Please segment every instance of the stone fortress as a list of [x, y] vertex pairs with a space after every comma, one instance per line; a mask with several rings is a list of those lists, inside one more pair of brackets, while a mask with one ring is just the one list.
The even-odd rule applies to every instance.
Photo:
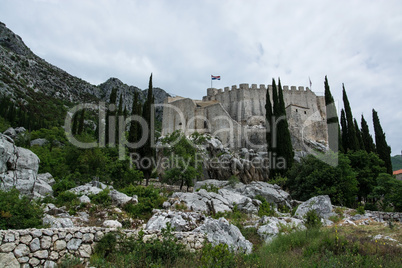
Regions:
[[[267, 129], [265, 117], [266, 91], [269, 90], [272, 104], [272, 86], [262, 84], [258, 87], [254, 84], [240, 84], [239, 86], [225, 87], [224, 89], [208, 88], [207, 95], [201, 100], [196, 100], [180, 97], [170, 97], [165, 100], [162, 127], [162, 135], [169, 134], [176, 130], [180, 130], [189, 135], [194, 132], [207, 133], [220, 139], [224, 146], [234, 149], [246, 148], [261, 151], [266, 151], [266, 131], [273, 127]], [[305, 151], [306, 146], [312, 147], [326, 148], [328, 141], [325, 101], [324, 96], [318, 96], [307, 87], [283, 86], [283, 93], [289, 127], [291, 133], [293, 146], [296, 151]]]

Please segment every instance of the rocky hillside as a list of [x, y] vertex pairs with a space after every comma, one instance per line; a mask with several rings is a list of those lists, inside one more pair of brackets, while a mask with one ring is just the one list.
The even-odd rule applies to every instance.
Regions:
[[[118, 94], [123, 94], [123, 100], [126, 107], [130, 112], [134, 91], [140, 92], [140, 98], [144, 100], [148, 90], [142, 90], [134, 86], [128, 86], [116, 78], [111, 78], [101, 85], [93, 85], [77, 77], [71, 75], [34, 54], [24, 43], [21, 37], [20, 37], [7, 28], [5, 24], [0, 22], [0, 95], [4, 95], [8, 96], [20, 105], [37, 114], [46, 114], [45, 110], [63, 109], [63, 105], [68, 105], [79, 102], [90, 102], [99, 100], [108, 101], [112, 88], [118, 88]], [[154, 88], [155, 103], [163, 103], [164, 99], [169, 95], [163, 89]], [[48, 107], [52, 105], [56, 105], [56, 107]], [[53, 117], [49, 115], [49, 120]], [[42, 110], [40, 107], [47, 108]]]

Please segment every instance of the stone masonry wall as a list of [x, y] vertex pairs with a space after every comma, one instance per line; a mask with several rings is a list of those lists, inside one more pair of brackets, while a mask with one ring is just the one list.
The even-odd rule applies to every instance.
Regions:
[[[0, 267], [56, 267], [58, 261], [67, 255], [78, 257], [84, 262], [88, 262], [96, 244], [105, 234], [118, 230], [114, 228], [87, 227], [79, 227], [75, 228], [28, 229], [20, 230], [0, 230]], [[204, 235], [200, 233], [184, 232], [172, 232], [178, 239], [179, 243], [184, 244], [188, 250], [194, 251], [202, 248], [204, 241]], [[158, 238], [162, 237], [159, 231], [145, 231], [143, 241], [145, 242], [154, 237]], [[118, 231], [130, 237], [131, 236], [138, 237], [138, 230], [123, 229]]]

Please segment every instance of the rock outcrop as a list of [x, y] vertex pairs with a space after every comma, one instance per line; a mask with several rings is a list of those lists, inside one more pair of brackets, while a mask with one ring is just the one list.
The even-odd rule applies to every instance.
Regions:
[[299, 230], [304, 230], [305, 228], [303, 221], [295, 218], [287, 217], [282, 217], [280, 218], [263, 216], [260, 221], [260, 225], [257, 231], [258, 233], [264, 240], [267, 243], [271, 242], [279, 233], [288, 233], [292, 231]]
[[194, 230], [194, 232], [199, 232], [205, 234], [209, 242], [215, 245], [220, 244], [224, 244], [228, 245], [230, 249], [236, 252], [243, 252], [247, 254], [251, 253], [253, 245], [250, 241], [246, 240], [240, 231], [237, 227], [229, 223], [225, 218], [221, 218], [217, 220], [211, 218], [207, 218], [202, 225]]
[[308, 211], [312, 210], [316, 211], [317, 215], [321, 217], [322, 218], [327, 219], [331, 216], [335, 215], [336, 214], [332, 212], [332, 206], [331, 201], [328, 195], [320, 195], [322, 196], [318, 196], [311, 198], [305, 202], [304, 202], [300, 205], [298, 207], [295, 213], [295, 217], [297, 217], [301, 219], [305, 216]]
[[22, 194], [34, 197], [42, 197], [48, 195], [52, 195], [53, 191], [49, 182], [52, 183], [51, 176], [50, 174], [38, 174], [39, 164], [40, 160], [34, 153], [27, 149], [15, 146], [13, 140], [4, 135], [0, 134], [0, 189], [7, 191], [15, 187]]
[[191, 231], [198, 227], [205, 219], [205, 217], [203, 214], [195, 212], [189, 212], [175, 211], [170, 210], [166, 211], [159, 211], [154, 214], [148, 221], [146, 225], [145, 230], [160, 230], [167, 227], [167, 223], [170, 223], [170, 226], [176, 231]]

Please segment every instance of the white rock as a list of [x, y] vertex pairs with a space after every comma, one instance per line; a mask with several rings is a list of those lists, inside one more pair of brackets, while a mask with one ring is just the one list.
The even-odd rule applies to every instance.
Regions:
[[6, 253], [13, 251], [16, 247], [16, 244], [12, 242], [10, 243], [3, 243], [0, 247], [0, 251]]
[[83, 240], [74, 238], [70, 240], [67, 244], [67, 249], [70, 250], [77, 250], [80, 246], [82, 242], [82, 241]]
[[30, 246], [31, 252], [35, 252], [40, 249], [40, 242], [39, 238], [35, 237], [37, 238], [35, 238], [31, 241]]
[[296, 217], [302, 220], [307, 213], [307, 212], [311, 210], [315, 210], [318, 215], [322, 218], [328, 219], [331, 216], [337, 215], [336, 214], [332, 212], [332, 206], [331, 201], [328, 195], [320, 195], [322, 196], [318, 196], [311, 198], [300, 205], [299, 206], [296, 211], [295, 216]]
[[41, 248], [44, 249], [49, 249], [51, 247], [52, 241], [51, 237], [47, 236], [43, 236], [45, 237], [42, 237], [41, 242]]
[[24, 257], [22, 256], [27, 256], [30, 252], [30, 250], [28, 246], [24, 244], [20, 244], [14, 249], [14, 253], [17, 258]]
[[119, 192], [116, 190], [111, 190], [109, 194], [110, 198], [111, 196], [112, 202], [113, 204], [121, 206], [129, 202], [134, 204], [138, 203], [138, 196], [130, 197], [123, 193]]
[[235, 226], [229, 223], [226, 219], [222, 218], [216, 220], [211, 218], [207, 218], [202, 225], [194, 230], [194, 232], [198, 232], [206, 234], [208, 241], [215, 245], [222, 243], [223, 244], [227, 244], [230, 248], [236, 252], [243, 252], [250, 255], [253, 246], [252, 243], [245, 239], [239, 229]]
[[107, 220], [103, 222], [102, 226], [108, 228], [121, 228], [122, 226], [123, 225], [119, 222], [115, 220]]
[[195, 212], [191, 212], [171, 211], [170, 210], [166, 212], [158, 212], [153, 215], [148, 222], [145, 229], [148, 230], [160, 230], [167, 227], [167, 223], [170, 223], [172, 228], [179, 232], [183, 232], [190, 231], [196, 228], [205, 218], [203, 214]]
[[92, 252], [91, 246], [87, 244], [83, 244], [79, 249], [80, 256], [84, 258], [89, 258], [91, 256]]
[[261, 219], [261, 224], [257, 231], [257, 232], [265, 241], [267, 243], [271, 242], [273, 238], [277, 236], [281, 232], [287, 231], [302, 230], [306, 229], [303, 223], [303, 221], [295, 218], [286, 217], [282, 218], [271, 217], [263, 216]]
[[54, 250], [59, 251], [63, 250], [67, 247], [67, 243], [63, 240], [57, 240], [54, 244]]
[[41, 259], [47, 259], [49, 255], [48, 251], [46, 250], [38, 250], [40, 251], [36, 251], [34, 254], [34, 257]]
[[51, 228], [67, 228], [74, 227], [74, 225], [71, 219], [67, 218], [57, 218], [53, 216], [49, 215], [45, 215], [45, 216], [43, 219], [43, 224], [45, 225], [49, 224]]
[[13, 268], [20, 267], [20, 265], [18, 261], [15, 257], [13, 253], [9, 252], [11, 253], [0, 253], [0, 267], [7, 268]]
[[81, 203], [86, 203], [84, 204], [91, 203], [91, 201], [89, 197], [85, 195], [84, 195], [80, 197], [79, 200]]

